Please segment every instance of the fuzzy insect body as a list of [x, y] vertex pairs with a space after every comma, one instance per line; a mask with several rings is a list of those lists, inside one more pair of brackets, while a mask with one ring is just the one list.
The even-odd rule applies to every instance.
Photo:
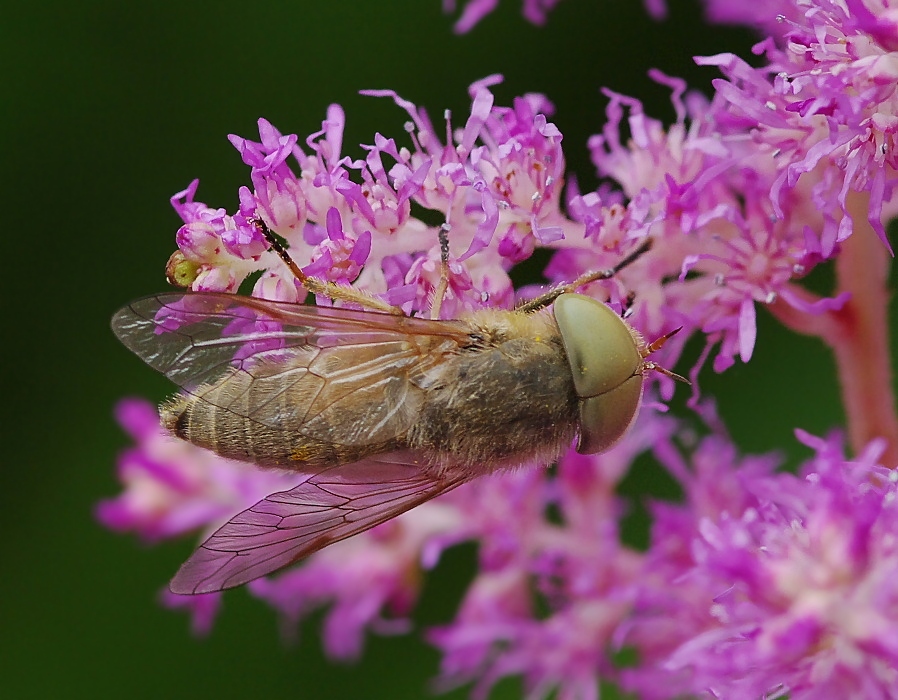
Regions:
[[286, 566], [334, 542], [366, 530], [478, 476], [528, 463], [549, 464], [574, 443], [581, 453], [605, 451], [624, 434], [638, 412], [646, 372], [653, 370], [671, 374], [646, 359], [667, 337], [647, 346], [641, 335], [604, 304], [566, 289], [555, 290], [515, 311], [486, 309], [457, 320], [427, 320], [394, 313], [299, 305], [214, 293], [170, 293], [146, 297], [123, 308], [112, 318], [113, 331], [128, 348], [184, 390], [161, 407], [162, 423], [172, 434], [228, 458], [298, 473], [295, 488], [270, 495], [230, 520], [199, 547], [170, 583], [175, 593], [205, 593], [237, 586]]
[[[172, 434], [228, 458], [304, 472], [325, 469], [394, 450], [411, 450], [421, 454], [421, 462], [435, 477], [453, 472], [471, 477], [536, 459], [551, 461], [569, 446], [577, 431], [578, 398], [557, 324], [548, 313], [524, 314], [485, 310], [461, 322], [427, 321], [329, 309], [298, 307], [289, 310], [291, 324], [280, 331], [305, 341], [289, 353], [271, 352], [272, 358], [259, 357], [231, 368], [218, 380], [192, 388], [162, 406], [162, 423]], [[334, 317], [381, 326], [367, 329], [355, 343], [352, 332], [333, 337], [319, 333], [314, 324]], [[234, 297], [213, 300], [234, 306]]]

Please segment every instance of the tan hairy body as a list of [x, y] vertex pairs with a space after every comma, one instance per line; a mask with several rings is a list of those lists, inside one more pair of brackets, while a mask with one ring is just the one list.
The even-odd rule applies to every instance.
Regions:
[[[312, 471], [357, 461], [369, 455], [407, 449], [421, 455], [422, 466], [440, 473], [447, 470], [470, 477], [535, 459], [548, 464], [569, 447], [577, 431], [578, 399], [557, 324], [547, 312], [528, 314], [486, 309], [453, 324], [455, 338], [409, 335], [402, 343], [406, 344], [407, 372], [397, 362], [388, 378], [377, 370], [377, 359], [391, 349], [379, 344], [364, 348], [353, 346], [331, 349], [322, 363], [316, 348], [276, 361], [263, 363], [248, 372], [236, 369], [214, 383], [178, 397], [162, 407], [163, 423], [173, 434], [224, 456], [270, 467]], [[366, 361], [376, 365], [371, 373], [364, 370]]]
[[184, 594], [207, 593], [237, 586], [286, 566], [326, 546], [377, 525], [481, 475], [520, 464], [550, 464], [573, 444], [584, 455], [604, 451], [621, 438], [637, 415], [646, 374], [655, 371], [681, 379], [647, 359], [672, 333], [650, 344], [606, 304], [573, 292], [584, 284], [609, 277], [649, 249], [647, 242], [614, 268], [582, 276], [511, 311], [487, 309], [451, 321], [437, 320], [448, 279], [448, 245], [442, 237], [445, 275], [435, 295], [431, 320], [413, 317], [353, 289], [308, 279], [264, 226], [262, 232], [300, 282], [309, 290], [371, 311], [300, 305], [215, 293], [160, 294], [135, 301], [114, 315], [113, 330], [127, 347], [186, 391], [161, 407], [163, 425], [176, 436], [228, 458], [297, 472], [297, 486], [271, 494], [235, 516], [203, 542], [172, 580], [171, 591]]

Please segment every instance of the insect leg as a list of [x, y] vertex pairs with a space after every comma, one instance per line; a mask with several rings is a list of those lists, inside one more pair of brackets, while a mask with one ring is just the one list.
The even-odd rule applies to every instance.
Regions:
[[311, 293], [323, 295], [331, 299], [355, 303], [366, 308], [395, 315], [405, 315], [399, 307], [394, 307], [368, 294], [350, 287], [345, 287], [329, 282], [325, 282], [307, 275], [302, 271], [267, 225], [260, 218], [256, 218], [254, 222], [271, 247], [301, 284]]
[[441, 255], [441, 270], [440, 279], [434, 293], [431, 311], [431, 319], [439, 319], [440, 310], [446, 292], [448, 288], [450, 270], [448, 262], [449, 256], [449, 248], [448, 233], [452, 227], [447, 223], [445, 223], [440, 226], [438, 235], [439, 239]]
[[602, 270], [588, 272], [569, 283], [560, 285], [518, 307], [517, 311], [525, 313], [531, 313], [547, 306], [554, 302], [556, 298], [562, 294], [572, 293], [586, 284], [602, 279], [609, 279], [623, 269], [628, 266], [650, 249], [651, 245], [651, 239], [646, 239], [635, 251], [627, 256], [613, 267]]

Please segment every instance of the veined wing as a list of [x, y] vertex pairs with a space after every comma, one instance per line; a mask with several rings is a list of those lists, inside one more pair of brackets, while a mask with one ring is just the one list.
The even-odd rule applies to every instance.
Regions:
[[[424, 372], [470, 340], [463, 324], [336, 308], [306, 306], [217, 293], [168, 293], [143, 298], [121, 309], [112, 319], [113, 330], [123, 343], [147, 363], [200, 400], [274, 429], [297, 431], [316, 439], [348, 444], [380, 443], [402, 433], [413, 421], [422, 397], [409, 378]], [[227, 391], [209, 390], [226, 382]], [[346, 429], [335, 434], [334, 426]]]
[[291, 490], [272, 494], [236, 516], [207, 539], [182, 566], [170, 584], [171, 591], [181, 594], [209, 593], [238, 586], [287, 566], [329, 545], [380, 524], [462, 483], [464, 478], [447, 476], [436, 478], [427, 474], [412, 453], [400, 452], [370, 458], [311, 475]]
[[143, 297], [122, 308], [112, 317], [112, 329], [121, 342], [149, 365], [186, 390], [215, 381], [244, 360], [279, 356], [290, 350], [375, 344], [379, 342], [406, 341], [433, 336], [463, 343], [468, 341], [464, 326], [454, 321], [437, 321], [341, 308], [311, 306], [272, 301], [223, 293], [180, 293], [174, 292]]

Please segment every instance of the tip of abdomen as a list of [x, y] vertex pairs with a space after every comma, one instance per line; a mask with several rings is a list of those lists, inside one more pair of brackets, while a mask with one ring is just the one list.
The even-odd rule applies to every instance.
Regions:
[[187, 397], [180, 395], [172, 398], [161, 405], [159, 409], [161, 426], [168, 432], [174, 436], [189, 441], [190, 413], [191, 403]]

